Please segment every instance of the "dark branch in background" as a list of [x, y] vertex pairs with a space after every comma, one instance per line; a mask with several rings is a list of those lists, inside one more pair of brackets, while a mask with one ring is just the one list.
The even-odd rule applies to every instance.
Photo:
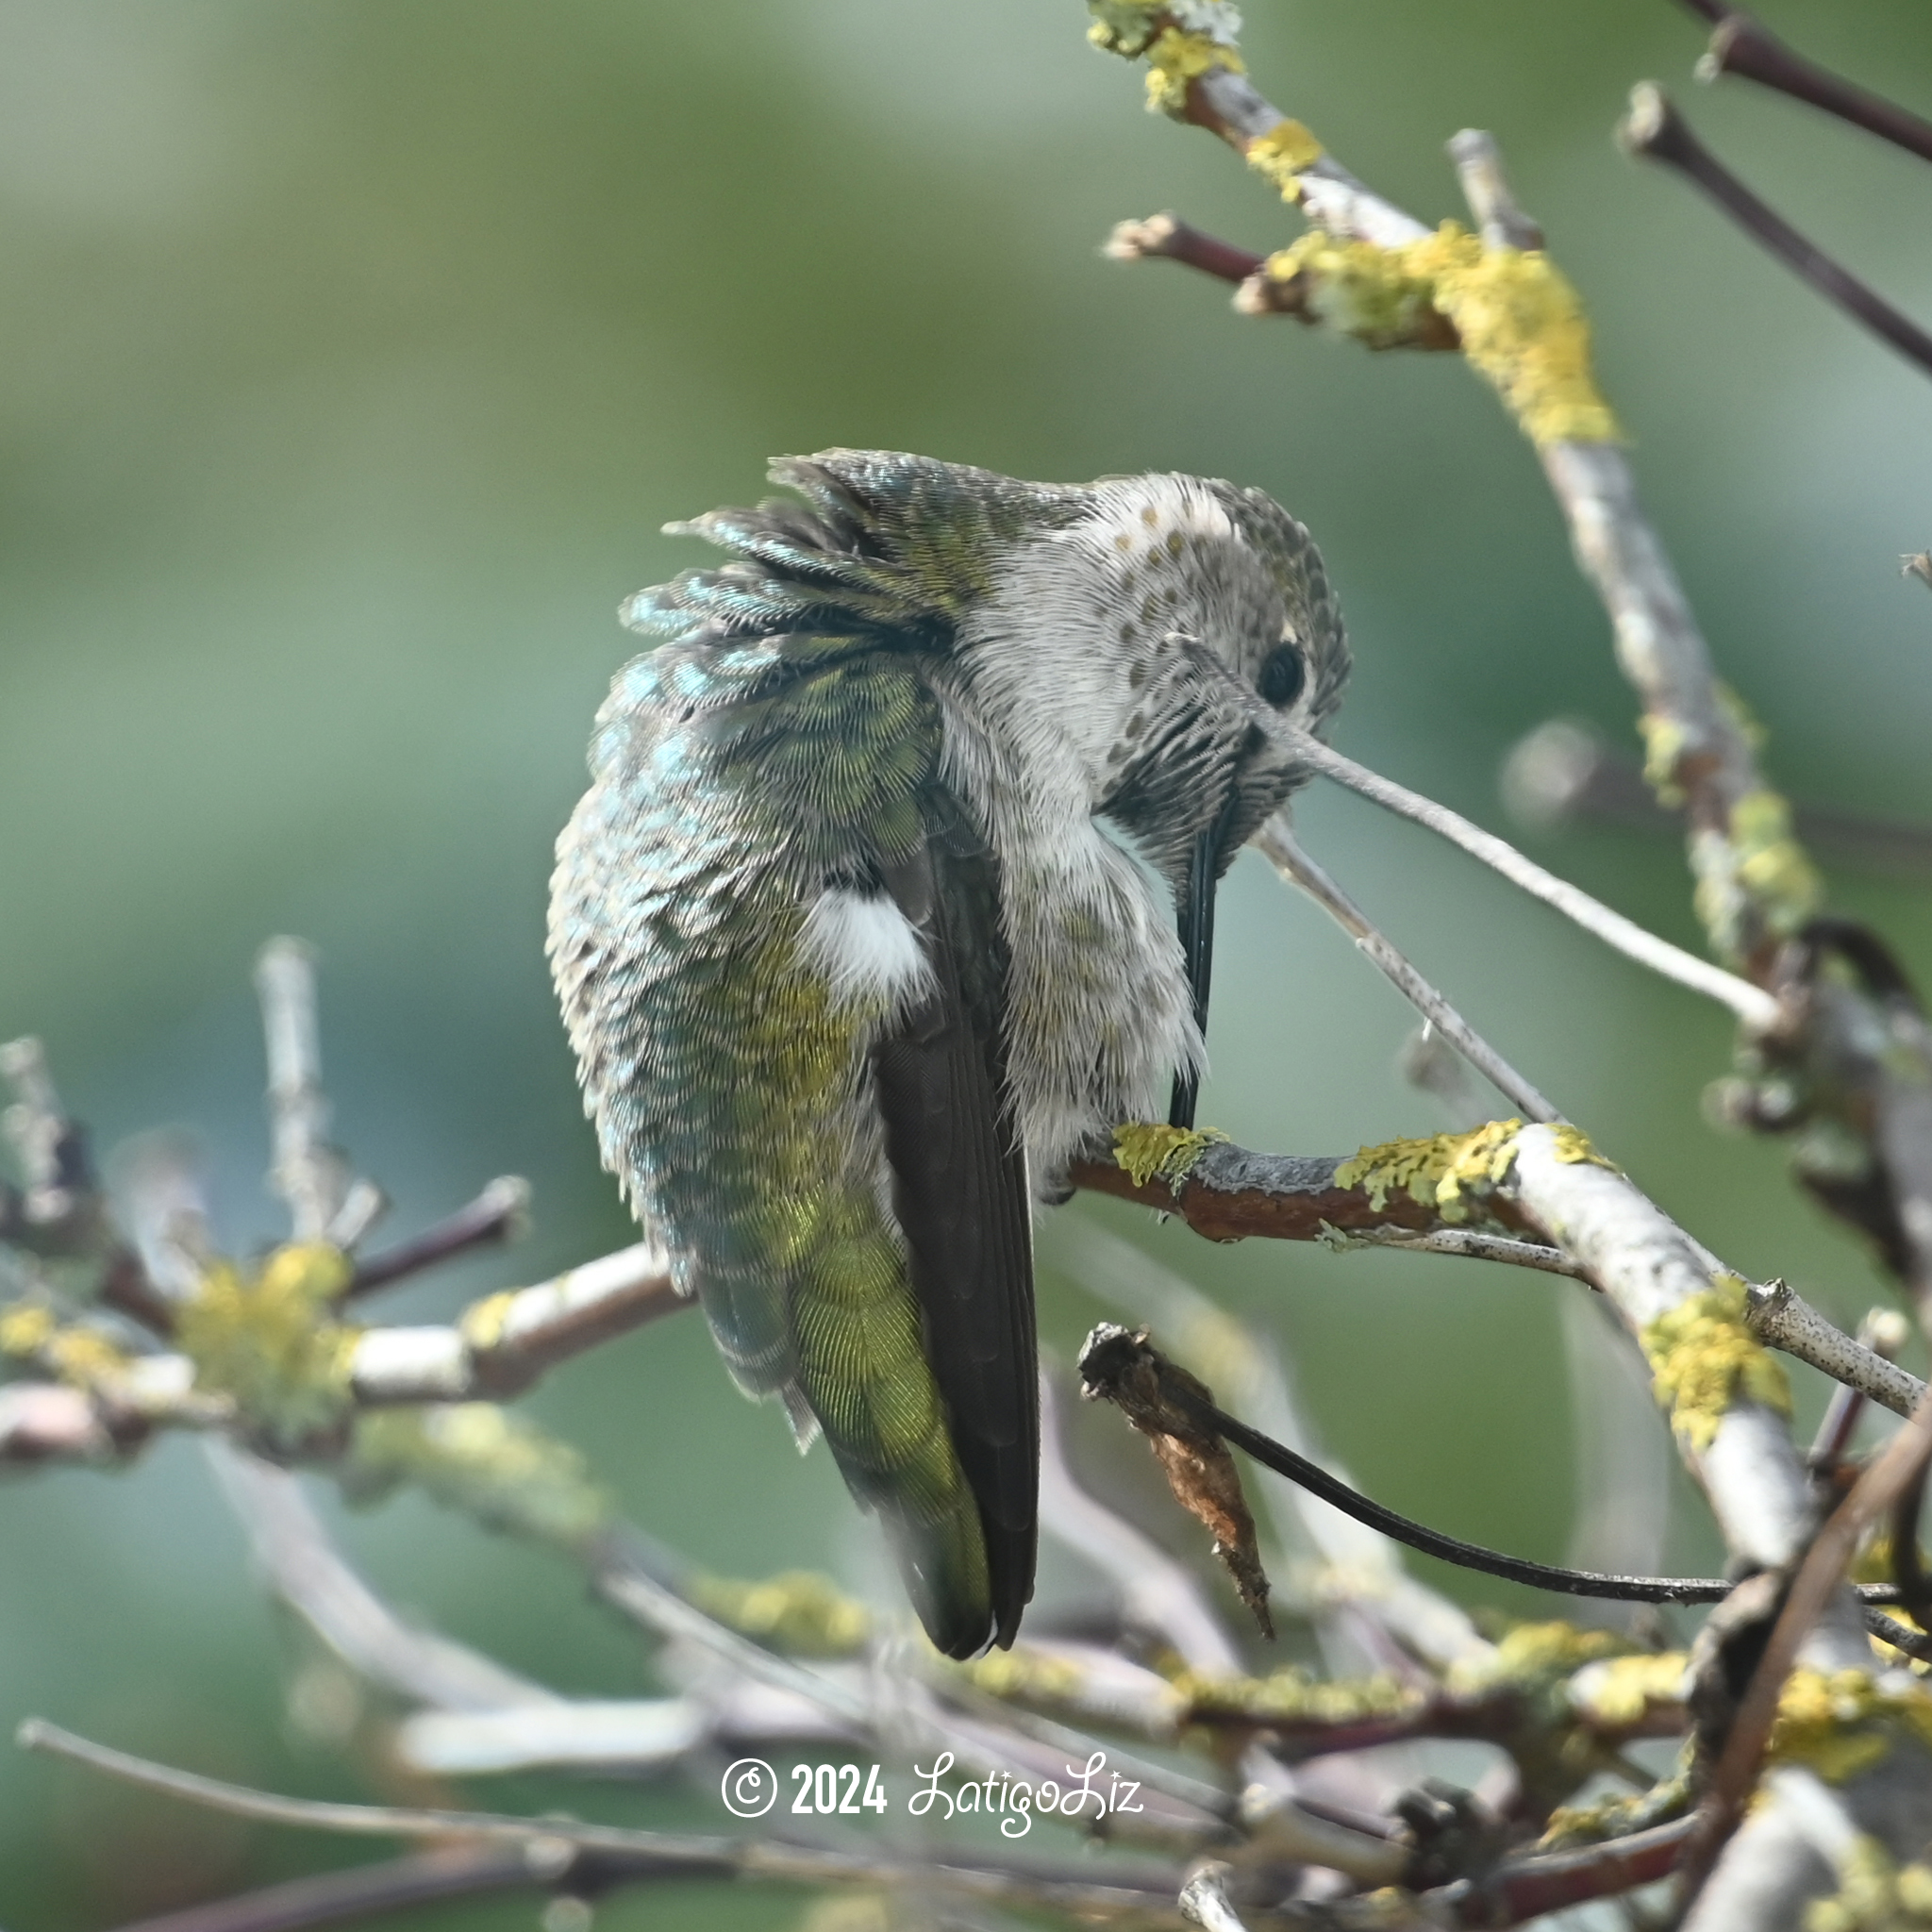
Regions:
[[[1644, 1603], [1715, 1604], [1729, 1596], [1736, 1584], [1722, 1578], [1673, 1578], [1589, 1572], [1521, 1558], [1451, 1537], [1379, 1505], [1304, 1457], [1226, 1413], [1203, 1393], [1197, 1380], [1177, 1370], [1148, 1343], [1144, 1330], [1135, 1335], [1116, 1324], [1104, 1323], [1091, 1332], [1078, 1361], [1087, 1395], [1120, 1405], [1144, 1432], [1152, 1433], [1151, 1422], [1137, 1419], [1138, 1404], [1124, 1365], [1150, 1372], [1161, 1404], [1178, 1410], [1197, 1425], [1356, 1520], [1419, 1552], [1456, 1565], [1553, 1592], [1596, 1599]], [[1867, 1607], [1864, 1620], [1873, 1633], [1916, 1656], [1932, 1652], [1932, 1641]], [[1901, 1575], [1896, 1598], [1912, 1609], [1909, 1587]]]
[[[1682, 834], [1682, 815], [1657, 804], [1636, 760], [1618, 752], [1591, 726], [1569, 720], [1551, 720], [1528, 732], [1505, 757], [1499, 777], [1500, 791], [1512, 817], [1528, 828], [1548, 832], [1574, 820], [1621, 825], [1650, 832]], [[1876, 817], [1798, 802], [1792, 809], [1793, 830], [1817, 854], [1850, 867], [1916, 880], [1932, 879], [1932, 825]]]
[[414, 1237], [359, 1262], [347, 1292], [352, 1295], [368, 1292], [433, 1267], [475, 1248], [501, 1244], [518, 1239], [527, 1224], [530, 1185], [519, 1176], [504, 1176], [491, 1182], [473, 1202]]
[[1088, 1396], [1116, 1403], [1147, 1433], [1154, 1433], [1158, 1418], [1142, 1420], [1132, 1391], [1135, 1372], [1150, 1372], [1160, 1403], [1351, 1517], [1412, 1548], [1453, 1564], [1559, 1593], [1614, 1600], [1651, 1603], [1717, 1603], [1732, 1592], [1733, 1584], [1722, 1578], [1669, 1578], [1605, 1574], [1538, 1563], [1461, 1541], [1410, 1520], [1361, 1494], [1313, 1462], [1224, 1412], [1201, 1391], [1201, 1385], [1149, 1346], [1144, 1330], [1136, 1335], [1113, 1324], [1101, 1324], [1088, 1337], [1078, 1361]]
[[1731, 173], [1704, 146], [1660, 89], [1647, 81], [1633, 89], [1629, 112], [1618, 130], [1621, 142], [1632, 154], [1658, 161], [1678, 171], [1717, 203], [1749, 235], [1799, 277], [1927, 373], [1932, 375], [1932, 337], [1809, 242]]
[[1708, 50], [1697, 66], [1698, 78], [1708, 81], [1731, 74], [1806, 103], [1890, 142], [1922, 158], [1932, 162], [1932, 123], [1802, 57], [1749, 14], [1724, 6], [1721, 0], [1682, 0], [1688, 9], [1715, 25]]

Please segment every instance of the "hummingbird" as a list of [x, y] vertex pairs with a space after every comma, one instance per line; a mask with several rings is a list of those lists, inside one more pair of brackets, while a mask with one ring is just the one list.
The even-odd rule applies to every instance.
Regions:
[[1064, 1200], [1071, 1159], [1119, 1123], [1148, 1118], [1171, 1081], [1171, 1122], [1191, 1127], [1204, 1056], [1216, 882], [1303, 777], [1283, 724], [1320, 732], [1339, 706], [1350, 661], [1338, 606], [1308, 533], [1262, 491], [1175, 474], [1045, 485], [910, 455], [838, 449], [774, 463], [770, 479], [795, 495], [665, 526], [721, 546], [729, 560], [636, 594], [620, 615], [662, 641], [620, 671], [594, 725], [590, 787], [558, 841], [547, 948], [602, 1158], [693, 1295], [740, 1389], [783, 1402], [802, 1450], [822, 1432], [853, 1496], [882, 1520], [912, 1604], [936, 1649], [958, 1658], [1011, 1642], [1034, 1586], [1039, 1433], [1031, 1202]]

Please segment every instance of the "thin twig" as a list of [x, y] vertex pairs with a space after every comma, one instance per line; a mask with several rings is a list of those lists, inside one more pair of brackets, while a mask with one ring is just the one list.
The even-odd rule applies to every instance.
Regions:
[[1109, 258], [1125, 261], [1158, 258], [1171, 259], [1222, 280], [1241, 285], [1263, 266], [1266, 257], [1207, 234], [1168, 212], [1117, 224], [1103, 249]]
[[42, 1720], [30, 1718], [15, 1733], [21, 1748], [50, 1753], [168, 1796], [259, 1822], [360, 1836], [493, 1840], [526, 1847], [578, 1847], [594, 1852], [640, 1856], [695, 1876], [743, 1876], [803, 1883], [928, 1884], [991, 1900], [1027, 1903], [1074, 1914], [1105, 1915], [1146, 1907], [1151, 1898], [1173, 1897], [1178, 1882], [1123, 1872], [1111, 1885], [982, 1857], [956, 1859], [945, 1853], [909, 1860], [765, 1840], [630, 1830], [549, 1818], [524, 1818], [499, 1813], [357, 1805], [289, 1798], [169, 1767], [92, 1742]]
[[531, 1190], [528, 1182], [518, 1176], [503, 1176], [490, 1182], [474, 1201], [420, 1233], [378, 1254], [359, 1259], [347, 1293], [351, 1296], [366, 1293], [439, 1265], [473, 1249], [517, 1240], [527, 1224]]
[[1392, 812], [1415, 822], [1455, 844], [1608, 945], [1655, 973], [1721, 1003], [1754, 1029], [1766, 1030], [1778, 1019], [1778, 1002], [1760, 988], [1656, 936], [1532, 861], [1503, 841], [1445, 808], [1375, 773], [1339, 753], [1309, 733], [1279, 724], [1273, 730], [1299, 762]]
[[1515, 1071], [1404, 958], [1316, 861], [1300, 847], [1286, 818], [1277, 813], [1255, 839], [1255, 845], [1284, 877], [1320, 904], [1353, 938], [1365, 955], [1456, 1049], [1526, 1117], [1542, 1122], [1561, 1119], [1559, 1112], [1526, 1078]]
[[1690, 9], [1715, 24], [1716, 30], [1696, 72], [1702, 81], [1731, 74], [1804, 102], [1932, 162], [1932, 123], [1801, 56], [1748, 14], [1729, 8], [1720, 0], [1683, 0]]
[[537, 1285], [487, 1297], [468, 1309], [455, 1324], [369, 1327], [355, 1340], [349, 1357], [349, 1385], [360, 1403], [391, 1405], [495, 1397], [523, 1391], [558, 1363], [654, 1320], [694, 1306], [675, 1286], [663, 1250], [651, 1242], [641, 1242], [580, 1266]]
[[[1835, 1390], [1818, 1427], [1807, 1459], [1814, 1474], [1829, 1482], [1848, 1454], [1869, 1399], [1862, 1391], [1842, 1383]], [[1856, 1341], [1887, 1361], [1894, 1360], [1909, 1331], [1905, 1317], [1893, 1308], [1874, 1307], [1860, 1321]]]
[[1908, 1416], [1924, 1393], [1925, 1384], [1890, 1360], [1883, 1353], [1844, 1333], [1780, 1279], [1748, 1289], [1747, 1319], [1754, 1333], [1764, 1342], [1810, 1364], [1837, 1382], [1900, 1415]]
[[1627, 151], [1675, 169], [1719, 205], [1744, 232], [1816, 291], [1925, 372], [1932, 375], [1932, 337], [1821, 250], [1731, 173], [1697, 138], [1659, 87], [1645, 81], [1633, 90], [1628, 113], [1619, 129], [1619, 139]]
[[257, 958], [256, 982], [262, 1011], [268, 1061], [268, 1093], [273, 1133], [272, 1182], [291, 1210], [292, 1236], [298, 1241], [323, 1241], [343, 1203], [347, 1180], [340, 1158], [328, 1143], [329, 1108], [321, 1082], [313, 953], [301, 941], [284, 937], [269, 941]]
[[1493, 249], [1541, 250], [1545, 245], [1541, 227], [1517, 204], [1504, 170], [1500, 150], [1491, 134], [1473, 128], [1460, 131], [1446, 144], [1449, 157], [1456, 167], [1463, 194], [1479, 225], [1485, 244]]
[[1487, 1261], [1566, 1276], [1591, 1285], [1587, 1272], [1573, 1257], [1555, 1246], [1477, 1232], [1459, 1227], [1445, 1227], [1426, 1233], [1371, 1233], [1345, 1237], [1348, 1245], [1405, 1252], [1435, 1254]]
[[1875, 1608], [1867, 1607], [1863, 1613], [1867, 1630], [1885, 1642], [1920, 1661], [1932, 1662], [1932, 1638], [1924, 1631], [1901, 1624]]
[[372, 1685], [439, 1710], [491, 1711], [533, 1705], [560, 1706], [562, 1698], [460, 1643], [405, 1623], [337, 1550], [295, 1476], [216, 1438], [205, 1445], [223, 1494], [247, 1531], [255, 1559], [273, 1591], [357, 1674]]

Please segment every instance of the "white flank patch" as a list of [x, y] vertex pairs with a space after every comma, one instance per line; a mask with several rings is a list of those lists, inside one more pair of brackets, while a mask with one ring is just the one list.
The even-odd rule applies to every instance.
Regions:
[[862, 895], [845, 888], [827, 888], [809, 910], [799, 940], [804, 959], [826, 978], [835, 1003], [841, 1005], [881, 1005], [890, 1008], [929, 991], [934, 979], [917, 932], [890, 897]]

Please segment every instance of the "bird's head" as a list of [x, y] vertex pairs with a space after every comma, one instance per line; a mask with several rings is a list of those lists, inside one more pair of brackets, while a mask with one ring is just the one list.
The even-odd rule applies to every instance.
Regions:
[[[1081, 767], [1091, 810], [1116, 826], [1172, 888], [1198, 1013], [1205, 1021], [1215, 886], [1241, 848], [1308, 774], [1295, 758], [1295, 732], [1324, 733], [1339, 704], [1351, 664], [1342, 624], [1318, 552], [1305, 529], [1264, 493], [1190, 476], [1157, 475], [1102, 481], [1086, 493], [1086, 512], [1011, 548], [992, 591], [961, 635], [1013, 732], [1043, 758], [1058, 744]], [[1191, 1095], [1176, 1094], [1176, 1113], [1191, 1111]]]

